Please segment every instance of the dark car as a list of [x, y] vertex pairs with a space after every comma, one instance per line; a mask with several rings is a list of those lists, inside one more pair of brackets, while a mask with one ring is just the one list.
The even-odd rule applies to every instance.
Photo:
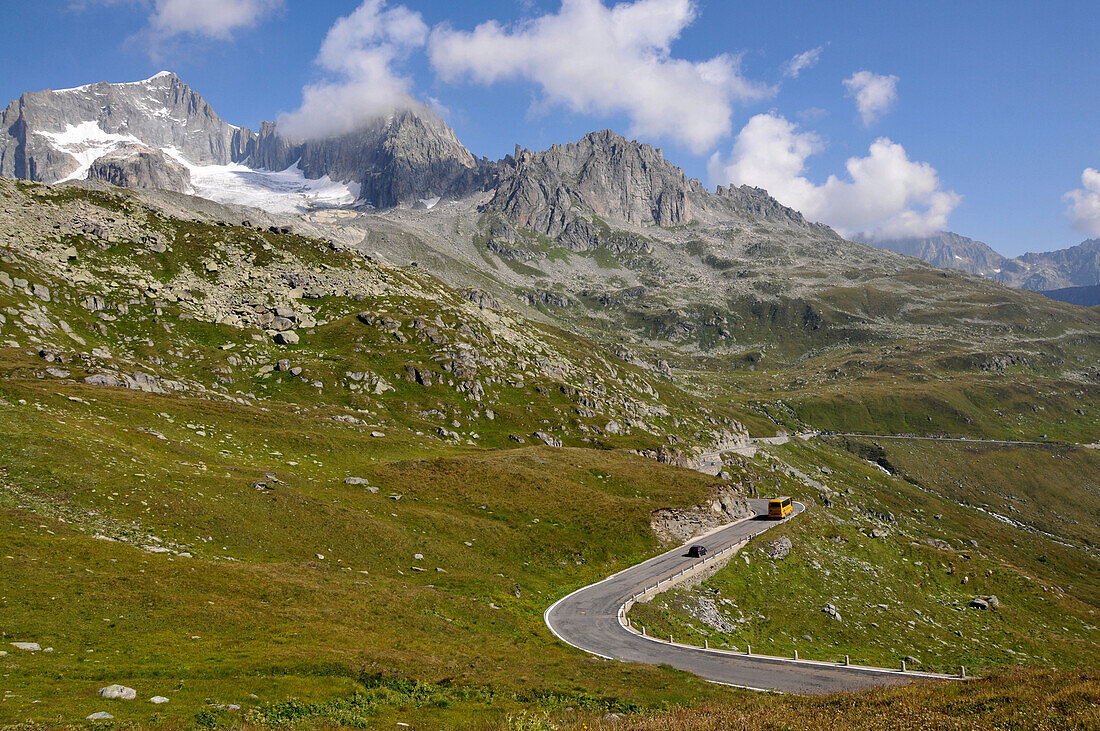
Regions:
[[707, 555], [707, 551], [706, 547], [699, 545], [691, 546], [688, 553], [689, 557], [702, 557]]

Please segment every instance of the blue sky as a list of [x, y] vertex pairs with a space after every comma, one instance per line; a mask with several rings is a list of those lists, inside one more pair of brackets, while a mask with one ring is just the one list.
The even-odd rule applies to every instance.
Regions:
[[[145, 78], [164, 68], [176, 71], [229, 121], [252, 127], [280, 115], [308, 126], [329, 118], [324, 103], [352, 109], [387, 103], [386, 90], [436, 104], [473, 153], [497, 159], [519, 144], [538, 150], [607, 126], [664, 148], [665, 155], [708, 184], [743, 182], [764, 185], [782, 200], [847, 231], [909, 232], [945, 222], [948, 229], [985, 241], [1006, 254], [1063, 247], [1100, 233], [1100, 180], [1081, 180], [1087, 169], [1100, 167], [1100, 55], [1090, 28], [1100, 27], [1100, 4], [1084, 0], [1055, 2], [795, 2], [787, 0], [631, 0], [620, 16], [598, 11], [599, 0], [524, 1], [236, 0], [4, 0], [7, 40], [0, 52], [0, 97], [11, 100], [24, 91]], [[351, 38], [331, 39], [327, 65], [317, 58], [332, 26], [361, 7]], [[793, 56], [821, 49], [796, 77], [783, 73]], [[302, 109], [303, 86], [323, 86], [325, 96]], [[362, 70], [381, 57], [386, 71]], [[499, 26], [472, 30], [491, 19]]]

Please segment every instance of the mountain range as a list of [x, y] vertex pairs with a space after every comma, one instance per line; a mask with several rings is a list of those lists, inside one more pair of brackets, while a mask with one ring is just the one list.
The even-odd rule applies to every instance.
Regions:
[[[276, 123], [264, 123], [258, 132], [226, 123], [204, 99], [173, 73], [163, 72], [143, 81], [23, 94], [0, 114], [0, 175], [50, 183], [84, 180], [177, 195], [176, 204], [194, 210], [203, 199], [258, 208], [281, 217], [278, 226], [315, 235], [395, 264], [417, 263], [453, 286], [479, 291], [525, 313], [631, 350], [652, 350], [649, 361], [660, 362], [672, 346], [682, 357], [702, 357], [751, 368], [763, 358], [797, 358], [819, 349], [905, 337], [914, 342], [942, 338], [938, 325], [947, 321], [957, 331], [1003, 332], [1005, 337], [983, 340], [986, 350], [1009, 350], [1035, 338], [1019, 330], [1009, 309], [982, 304], [997, 300], [1032, 309], [1050, 309], [1032, 295], [1018, 294], [965, 274], [949, 275], [895, 254], [850, 241], [750, 186], [708, 189], [665, 158], [661, 150], [606, 130], [540, 152], [520, 148], [498, 162], [474, 157], [443, 121], [425, 108], [396, 110], [343, 137], [303, 141], [282, 136]], [[1013, 266], [974, 246], [985, 258], [979, 274]], [[1060, 357], [1058, 348], [1030, 346], [1035, 362]], [[240, 220], [257, 219], [257, 211], [240, 210]], [[943, 303], [960, 299], [965, 306], [945, 308]]]
[[1100, 305], [1100, 297], [1095, 293], [1100, 281], [1100, 239], [1090, 239], [1070, 248], [1038, 253], [1030, 252], [1014, 258], [1004, 257], [987, 244], [950, 232], [943, 231], [928, 237], [881, 240], [870, 238], [862, 238], [870, 245], [921, 259], [937, 267], [957, 269], [989, 278], [1011, 286], [1040, 292], [1054, 299], [1089, 306]]

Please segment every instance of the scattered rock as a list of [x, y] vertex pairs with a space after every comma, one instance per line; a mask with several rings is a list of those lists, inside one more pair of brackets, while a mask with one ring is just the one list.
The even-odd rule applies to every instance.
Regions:
[[537, 431], [532, 435], [539, 439], [549, 446], [554, 447], [562, 447], [563, 444], [561, 439], [545, 432]]
[[281, 345], [295, 345], [299, 343], [300, 339], [296, 332], [292, 330], [288, 330], [279, 332], [274, 335], [274, 342]]
[[18, 649], [31, 652], [37, 652], [41, 650], [39, 643], [33, 642], [12, 642], [10, 644]]
[[764, 549], [765, 555], [772, 560], [782, 560], [788, 556], [792, 547], [792, 543], [788, 537], [784, 536], [767, 544]]
[[86, 720], [110, 720], [114, 719], [114, 716], [104, 711], [100, 711], [92, 714], [86, 717]]
[[831, 604], [826, 604], [822, 611], [838, 622], [842, 622], [842, 617], [838, 610]]
[[155, 696], [151, 698], [150, 697], [149, 702], [158, 705], [168, 703], [169, 699], [163, 696]]
[[131, 688], [117, 684], [115, 684], [99, 689], [98, 694], [102, 697], [108, 699], [113, 699], [132, 700], [136, 698], [136, 691]]

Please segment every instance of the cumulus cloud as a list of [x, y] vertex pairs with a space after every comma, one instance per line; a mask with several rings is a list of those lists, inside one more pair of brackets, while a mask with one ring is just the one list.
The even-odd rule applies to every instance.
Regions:
[[948, 217], [961, 201], [959, 194], [943, 190], [936, 170], [926, 163], [911, 161], [902, 146], [884, 137], [874, 141], [866, 157], [851, 157], [846, 164], [847, 176], [843, 179], [831, 174], [824, 184], [818, 185], [806, 177], [806, 160], [825, 149], [824, 141], [813, 132], [803, 131], [782, 116], [770, 113], [754, 116], [737, 136], [730, 157], [724, 160], [716, 153], [710, 160], [710, 175], [716, 182], [763, 187], [780, 202], [800, 211], [811, 220], [822, 221], [848, 234], [863, 232], [880, 239], [928, 235], [945, 227]]
[[284, 0], [155, 0], [153, 14], [150, 20], [151, 28], [166, 35], [175, 35], [187, 33], [223, 40], [230, 38], [233, 31], [239, 28], [251, 27], [268, 14], [282, 6]]
[[235, 30], [251, 27], [284, 5], [284, 0], [77, 0], [71, 7], [81, 9], [93, 4], [106, 5], [129, 4], [139, 6], [149, 12], [149, 31], [154, 37], [165, 38], [183, 35], [192, 35], [218, 40], [229, 40]]
[[824, 50], [824, 46], [819, 46], [794, 56], [785, 63], [782, 70], [785, 77], [790, 78], [796, 78], [800, 75], [802, 71], [810, 69], [817, 64]]
[[739, 56], [724, 54], [699, 62], [672, 57], [671, 45], [696, 18], [696, 3], [692, 0], [635, 0], [608, 7], [600, 0], [563, 0], [559, 12], [546, 14], [507, 28], [491, 20], [468, 32], [441, 25], [433, 30], [428, 51], [435, 72], [446, 82], [464, 78], [483, 84], [516, 79], [528, 80], [542, 87], [543, 103], [559, 105], [583, 114], [625, 114], [630, 120], [630, 134], [672, 138], [701, 153], [731, 132], [733, 107], [738, 102], [766, 98], [774, 90], [746, 79], [741, 73]]
[[1071, 204], [1069, 212], [1075, 229], [1088, 235], [1100, 236], [1100, 171], [1093, 168], [1086, 168], [1081, 177], [1083, 187], [1069, 192], [1065, 196], [1066, 200]]
[[899, 78], [893, 75], [880, 75], [863, 69], [843, 81], [850, 97], [854, 98], [858, 110], [865, 126], [871, 126], [882, 116], [890, 111], [897, 100], [897, 86]]
[[395, 70], [395, 65], [426, 44], [429, 30], [420, 14], [402, 6], [387, 8], [385, 0], [365, 0], [353, 13], [338, 20], [328, 32], [315, 62], [330, 75], [326, 80], [304, 87], [302, 105], [294, 112], [281, 115], [279, 119], [280, 132], [288, 136], [304, 139], [322, 138], [352, 132], [366, 122], [396, 109], [421, 107], [411, 94], [412, 81]]

